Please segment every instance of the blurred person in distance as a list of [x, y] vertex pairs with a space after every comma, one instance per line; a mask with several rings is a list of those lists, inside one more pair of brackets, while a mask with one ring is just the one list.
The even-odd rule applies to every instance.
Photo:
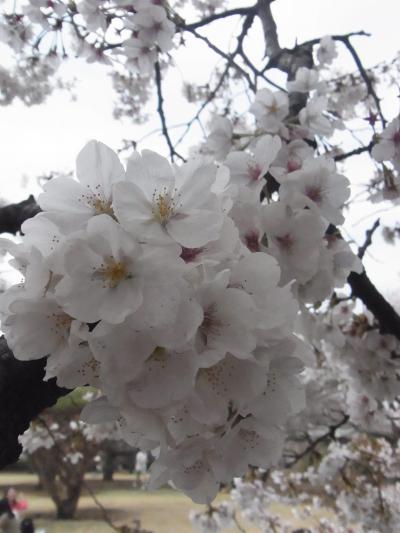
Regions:
[[16, 490], [12, 486], [5, 489], [3, 498], [0, 501], [0, 533], [17, 533], [19, 530], [19, 522], [15, 513], [13, 510], [13, 506], [17, 500], [17, 494]]

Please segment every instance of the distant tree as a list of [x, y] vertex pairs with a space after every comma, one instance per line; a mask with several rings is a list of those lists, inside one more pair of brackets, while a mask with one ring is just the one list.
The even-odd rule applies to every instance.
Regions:
[[60, 399], [57, 405], [43, 412], [36, 420], [32, 422], [30, 427], [20, 438], [24, 452], [29, 458], [44, 490], [48, 493], [56, 506], [57, 518], [62, 519], [69, 519], [74, 518], [84, 483], [84, 477], [88, 470], [93, 468], [95, 457], [99, 454], [100, 444], [112, 434], [112, 424], [97, 426], [88, 425], [79, 420], [80, 407], [85, 404], [80, 401], [76, 402], [79, 393], [72, 402], [68, 395], [64, 401]]

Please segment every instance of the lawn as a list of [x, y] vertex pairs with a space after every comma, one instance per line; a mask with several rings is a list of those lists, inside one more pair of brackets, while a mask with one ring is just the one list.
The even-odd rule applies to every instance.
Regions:
[[[193, 530], [188, 519], [188, 515], [191, 509], [201, 509], [202, 506], [194, 504], [185, 496], [171, 489], [167, 488], [149, 492], [132, 488], [132, 476], [127, 474], [116, 474], [114, 482], [104, 482], [97, 476], [92, 474], [87, 477], [87, 482], [106, 511], [116, 526], [131, 523], [135, 519], [139, 519], [143, 527], [154, 533], [192, 533]], [[79, 505], [75, 520], [63, 521], [55, 521], [55, 511], [53, 503], [46, 493], [37, 489], [37, 478], [34, 474], [20, 473], [0, 473], [0, 490], [7, 486], [12, 485], [28, 500], [29, 508], [26, 515], [34, 518], [36, 527], [44, 528], [47, 533], [71, 532], [76, 533], [108, 533], [113, 531], [102, 518], [101, 511], [96, 505], [92, 497], [84, 489]], [[287, 517], [290, 510], [282, 505], [273, 510]], [[257, 529], [250, 527], [242, 522], [245, 527], [246, 533], [260, 533]], [[310, 521], [297, 522], [292, 524], [297, 527], [309, 525]], [[223, 533], [238, 533], [238, 528], [227, 530]], [[226, 499], [229, 495], [221, 494], [218, 499]]]

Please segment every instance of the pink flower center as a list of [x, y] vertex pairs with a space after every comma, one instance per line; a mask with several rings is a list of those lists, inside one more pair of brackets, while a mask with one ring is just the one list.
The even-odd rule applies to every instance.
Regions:
[[316, 203], [320, 203], [322, 199], [321, 190], [319, 187], [315, 186], [310, 186], [305, 189], [305, 195], [310, 198], [310, 199]]
[[260, 178], [262, 170], [260, 166], [256, 163], [254, 164], [249, 164], [248, 167], [248, 172], [247, 172], [249, 177], [252, 181], [256, 181]]
[[248, 249], [252, 252], [256, 252], [260, 251], [259, 237], [259, 233], [255, 230], [252, 230], [245, 235], [244, 240], [245, 238], [245, 243]]
[[208, 340], [208, 336], [218, 335], [220, 328], [222, 324], [216, 315], [216, 311], [217, 311], [215, 302], [208, 307], [208, 308], [204, 310], [204, 316], [203, 321], [199, 328], [200, 333], [205, 346], [207, 346]]
[[396, 144], [400, 144], [400, 131], [398, 131], [394, 133], [393, 138], [393, 142]]
[[155, 22], [152, 28], [154, 32], [158, 33], [159, 32], [162, 30], [162, 24], [159, 22]]
[[189, 263], [195, 260], [198, 255], [203, 251], [203, 248], [188, 248], [182, 247], [182, 251], [180, 255], [181, 258], [187, 263]]
[[286, 235], [280, 237], [276, 237], [276, 239], [280, 247], [286, 250], [290, 250], [292, 248], [293, 244], [293, 240], [290, 234], [286, 234]]
[[301, 168], [302, 164], [301, 165], [301, 161], [294, 159], [289, 159], [287, 163], [287, 171], [290, 172], [295, 171]]

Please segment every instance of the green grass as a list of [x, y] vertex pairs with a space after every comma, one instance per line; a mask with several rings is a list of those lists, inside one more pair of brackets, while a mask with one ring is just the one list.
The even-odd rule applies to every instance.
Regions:
[[[132, 482], [133, 476], [126, 474], [117, 474], [114, 482], [102, 482], [98, 476], [92, 474], [87, 477], [86, 481], [106, 510], [115, 525], [131, 524], [134, 519], [139, 519], [143, 527], [155, 533], [192, 533], [192, 529], [188, 519], [188, 515], [191, 509], [200, 509], [204, 507], [194, 504], [185, 496], [171, 489], [167, 488], [149, 492], [132, 488]], [[46, 533], [62, 533], [66, 532], [81, 533], [108, 533], [112, 531], [102, 518], [101, 511], [96, 505], [91, 496], [84, 490], [81, 497], [76, 515], [76, 519], [67, 521], [55, 520], [55, 511], [54, 504], [45, 492], [37, 490], [37, 478], [34, 474], [20, 473], [0, 473], [0, 490], [9, 485], [13, 486], [27, 499], [29, 506], [26, 515], [34, 518], [36, 527], [46, 528]], [[283, 506], [275, 506], [273, 510], [283, 516], [288, 517], [290, 513], [290, 508]], [[313, 522], [309, 520], [300, 522], [293, 521], [293, 525], [297, 527], [309, 525]], [[260, 531], [245, 524], [246, 533], [258, 533]], [[237, 533], [238, 529], [229, 529], [225, 533]], [[228, 498], [227, 494], [220, 494], [219, 500]]]

